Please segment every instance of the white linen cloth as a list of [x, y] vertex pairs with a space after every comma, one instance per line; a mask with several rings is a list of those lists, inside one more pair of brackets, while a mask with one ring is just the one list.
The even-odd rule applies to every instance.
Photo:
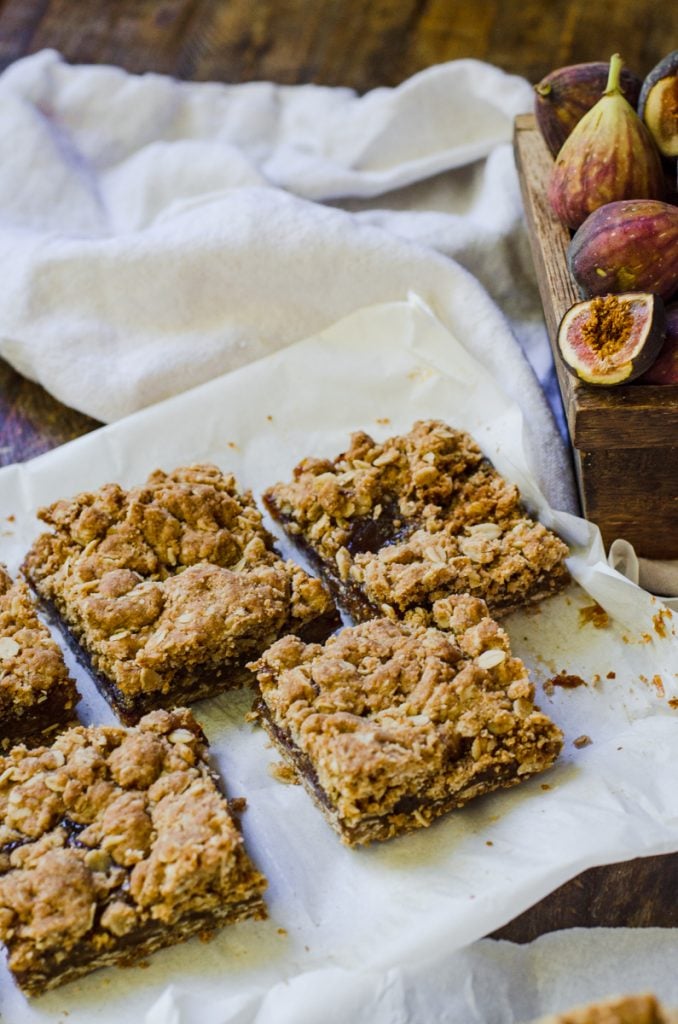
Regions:
[[53, 51], [44, 51], [10, 66], [0, 78], [0, 268], [4, 284], [0, 312], [0, 353], [20, 371], [72, 406], [108, 422], [314, 333], [359, 307], [420, 294], [449, 328], [488, 365], [521, 404], [547, 448], [557, 443], [545, 403], [506, 323], [477, 281], [460, 276], [450, 257], [466, 265], [500, 303], [544, 382], [551, 365], [524, 230], [510, 141], [514, 114], [531, 108], [531, 90], [527, 82], [471, 59], [431, 68], [394, 89], [378, 89], [361, 98], [348, 89], [254, 83], [234, 86], [180, 82], [154, 74], [134, 76], [112, 67], [69, 66]]

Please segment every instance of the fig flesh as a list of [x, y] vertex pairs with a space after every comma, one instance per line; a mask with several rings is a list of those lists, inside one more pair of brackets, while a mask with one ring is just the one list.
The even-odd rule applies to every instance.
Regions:
[[548, 198], [552, 208], [560, 220], [571, 228], [577, 229], [590, 213], [602, 205], [623, 199], [640, 198], [663, 199], [665, 192], [663, 172], [658, 152], [647, 129], [620, 91], [619, 82], [622, 64], [620, 55], [616, 54], [611, 59], [607, 86], [601, 99], [583, 116], [563, 145], [556, 159], [549, 184]]
[[642, 87], [638, 103], [638, 112], [652, 135], [661, 154], [666, 157], [678, 157], [678, 50], [675, 50], [662, 60], [647, 76]]
[[593, 212], [575, 234], [568, 248], [567, 259], [568, 267], [583, 296], [588, 297], [612, 292], [639, 291], [655, 292], [665, 300], [669, 300], [678, 287], [678, 206], [651, 200], [624, 200], [605, 205]]
[[678, 385], [678, 305], [666, 308], [666, 337], [660, 353], [650, 368], [641, 376], [639, 383], [659, 385]]
[[565, 314], [558, 329], [557, 342], [559, 351], [568, 370], [581, 380], [593, 385], [607, 386], [627, 383], [642, 375], [652, 364], [659, 354], [665, 337], [666, 319], [662, 300], [650, 293], [626, 293], [621, 295], [607, 295], [576, 303]]
[[[535, 114], [538, 126], [554, 158], [578, 122], [600, 99], [605, 89], [609, 74], [609, 62], [589, 62], [556, 69], [543, 78], [535, 87]], [[642, 82], [639, 76], [629, 69], [623, 67], [620, 78], [620, 89], [630, 105], [635, 108], [639, 98]]]

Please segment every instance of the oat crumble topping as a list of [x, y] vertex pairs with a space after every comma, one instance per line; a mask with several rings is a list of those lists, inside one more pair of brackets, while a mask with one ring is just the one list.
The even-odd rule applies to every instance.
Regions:
[[185, 915], [256, 897], [254, 914], [265, 915], [261, 896], [266, 880], [254, 869], [244, 849], [242, 837], [206, 761], [206, 741], [199, 726], [185, 708], [148, 714], [134, 730], [117, 727], [76, 727], [64, 733], [50, 746], [31, 751], [19, 746], [0, 759], [0, 939], [8, 945], [10, 969], [19, 974], [39, 970], [42, 961], [66, 965], [73, 950], [87, 943], [94, 958], [116, 948], [116, 940], [159, 922], [171, 930]]
[[44, 624], [40, 621], [26, 584], [21, 580], [12, 580], [5, 568], [0, 564], [0, 749], [5, 749], [13, 742], [38, 740], [46, 729], [64, 727], [74, 719], [74, 708], [78, 698], [78, 693], [65, 665], [61, 651]]
[[322, 646], [287, 637], [274, 644], [254, 665], [261, 694], [260, 717], [284, 757], [295, 751], [306, 759], [345, 839], [362, 842], [428, 823], [438, 813], [497, 786], [512, 784], [551, 765], [562, 745], [561, 731], [533, 705], [534, 690], [522, 661], [511, 656], [507, 635], [490, 616], [483, 600], [467, 596], [453, 596], [434, 603], [432, 619], [445, 629], [377, 619], [341, 631]]
[[332, 611], [332, 604], [321, 583], [277, 555], [250, 493], [240, 493], [234, 477], [211, 465], [193, 465], [167, 473], [157, 470], [144, 485], [127, 491], [115, 483], [39, 510], [39, 517], [53, 529], [39, 537], [25, 560], [25, 571], [39, 595], [53, 606], [88, 653], [95, 671], [110, 679], [126, 698], [151, 693], [170, 695], [173, 683], [181, 674], [223, 667], [224, 662], [252, 657], [288, 629], [297, 629]]
[[306, 458], [295, 468], [293, 482], [276, 484], [263, 496], [269, 508], [294, 538], [308, 546], [345, 594], [357, 590], [369, 604], [357, 617], [362, 619], [378, 613], [399, 619], [413, 609], [426, 608], [449, 592], [470, 593], [485, 599], [494, 613], [506, 611], [562, 586], [568, 577], [563, 562], [569, 551], [561, 540], [525, 513], [516, 486], [501, 478], [469, 435], [438, 421], [418, 421], [410, 432], [378, 444], [366, 432], [353, 433], [349, 450], [334, 460]]

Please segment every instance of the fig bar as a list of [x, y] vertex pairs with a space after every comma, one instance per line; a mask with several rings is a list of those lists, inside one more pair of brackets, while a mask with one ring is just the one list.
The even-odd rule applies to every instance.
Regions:
[[331, 825], [349, 846], [384, 839], [430, 824], [435, 818], [485, 792], [516, 784], [551, 765], [562, 747], [562, 733], [533, 703], [533, 689], [522, 661], [511, 656], [507, 635], [487, 613], [485, 602], [469, 596], [455, 596], [435, 602], [431, 617], [442, 629], [377, 619], [344, 630], [320, 646], [289, 636], [275, 643], [255, 665], [260, 694], [255, 706], [257, 717]]
[[433, 602], [450, 593], [469, 593], [485, 600], [493, 614], [503, 614], [559, 590], [569, 578], [563, 561], [569, 552], [564, 542], [530, 517], [522, 506], [517, 488], [499, 475], [469, 435], [437, 421], [417, 422], [409, 433], [378, 444], [366, 432], [353, 434], [349, 450], [334, 460], [307, 458], [295, 468], [293, 482], [276, 484], [263, 497], [272, 514], [320, 568], [336, 596], [357, 622], [379, 615], [426, 623]]
[[542, 1018], [534, 1024], [678, 1024], [678, 1013], [672, 1012], [662, 1007], [653, 994], [641, 994], [610, 999], [602, 1002], [574, 1008], [566, 1012]]
[[286, 632], [297, 632], [310, 639], [324, 639], [338, 623], [337, 612], [320, 582], [278, 556], [250, 494], [239, 492], [234, 478], [211, 465], [194, 465], [171, 472], [154, 471], [145, 485], [128, 491], [114, 483], [40, 510], [39, 517], [53, 528], [38, 539], [26, 557], [24, 570], [39, 596], [67, 630], [65, 634], [94, 673], [99, 686], [123, 721], [131, 725], [150, 709], [185, 704], [241, 684], [247, 675], [244, 665]]
[[158, 949], [200, 934], [203, 938], [226, 923], [267, 916], [262, 894], [266, 883], [246, 854], [241, 834], [206, 760], [207, 748], [203, 732], [187, 710], [152, 712], [133, 730], [120, 727], [77, 727], [63, 733], [51, 746], [29, 751], [20, 745], [0, 760], [0, 938], [7, 945], [10, 969], [23, 992], [34, 996], [105, 965], [132, 965]]
[[39, 620], [27, 586], [22, 580], [13, 581], [4, 567], [0, 564], [0, 753], [17, 743], [33, 744], [49, 742], [55, 733], [76, 721], [75, 708], [79, 695], [65, 665], [61, 651], [44, 624]]

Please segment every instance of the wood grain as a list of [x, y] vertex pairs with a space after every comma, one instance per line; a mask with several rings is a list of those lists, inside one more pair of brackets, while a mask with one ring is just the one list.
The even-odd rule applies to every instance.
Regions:
[[546, 191], [553, 160], [536, 126], [533, 114], [516, 118], [514, 143], [532, 253], [565, 412], [574, 451], [576, 473], [583, 514], [598, 525], [607, 545], [620, 536], [631, 542], [639, 554], [651, 558], [678, 558], [678, 386], [648, 386], [635, 384], [612, 388], [593, 388], [577, 380], [566, 369], [559, 356], [556, 341], [558, 326], [566, 310], [580, 297], [565, 263], [571, 233], [559, 222], [548, 205]]

